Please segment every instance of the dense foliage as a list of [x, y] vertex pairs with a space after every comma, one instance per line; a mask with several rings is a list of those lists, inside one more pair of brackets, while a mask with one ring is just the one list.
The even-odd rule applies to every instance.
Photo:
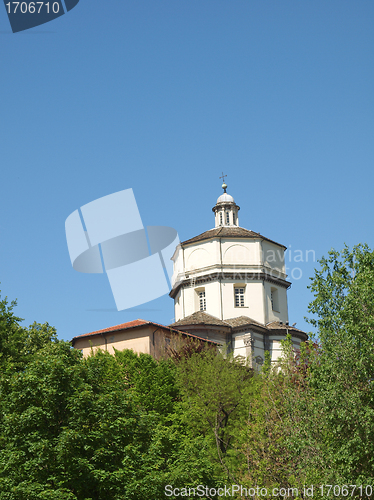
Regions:
[[[283, 343], [283, 357], [276, 367], [267, 359], [261, 373], [255, 373], [246, 360], [191, 344], [158, 361], [147, 355], [124, 351], [111, 355], [99, 351], [85, 359], [66, 342], [58, 340], [54, 329], [47, 324], [23, 327], [5, 298], [0, 302], [0, 500], [143, 500], [188, 497], [188, 488], [207, 487], [204, 498], [218, 498], [213, 489], [237, 484], [247, 488], [266, 488], [267, 494], [236, 493], [236, 498], [274, 498], [273, 488], [286, 488], [287, 497], [306, 498], [302, 487], [314, 485], [313, 498], [326, 498], [326, 488], [322, 496], [319, 485], [372, 485], [374, 481], [374, 253], [361, 244], [352, 250], [332, 251], [323, 259], [311, 282], [314, 299], [309, 308], [318, 335], [317, 342], [310, 341], [296, 354], [288, 337]], [[363, 490], [348, 488], [350, 498], [368, 498]], [[179, 496], [165, 494], [166, 484], [178, 489]], [[329, 498], [346, 498], [346, 490]]]

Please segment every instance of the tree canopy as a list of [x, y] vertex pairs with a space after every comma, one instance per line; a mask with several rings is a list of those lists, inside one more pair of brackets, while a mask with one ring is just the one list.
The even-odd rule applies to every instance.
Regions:
[[[295, 352], [290, 337], [283, 340], [283, 356], [276, 365], [271, 363], [268, 353], [261, 373], [254, 372], [246, 361], [219, 350], [188, 345], [160, 360], [127, 350], [110, 354], [98, 351], [85, 358], [68, 343], [58, 340], [55, 329], [47, 324], [34, 324], [25, 329], [14, 312], [15, 302], [0, 300], [0, 500], [135, 500], [164, 499], [166, 484], [180, 489], [204, 485], [209, 488], [237, 484], [246, 488], [263, 487], [270, 493], [249, 498], [273, 498], [272, 488], [299, 488], [291, 497], [302, 498], [302, 486], [314, 485], [314, 498], [326, 498], [326, 492], [322, 495], [319, 485], [372, 485], [374, 481], [374, 253], [365, 245], [358, 245], [351, 250], [346, 247], [340, 252], [332, 250], [319, 263], [310, 285], [314, 298], [309, 307], [310, 323], [316, 328], [317, 336], [301, 346], [300, 352]], [[350, 497], [363, 499], [363, 493], [356, 489]], [[220, 498], [210, 493], [206, 498]]]

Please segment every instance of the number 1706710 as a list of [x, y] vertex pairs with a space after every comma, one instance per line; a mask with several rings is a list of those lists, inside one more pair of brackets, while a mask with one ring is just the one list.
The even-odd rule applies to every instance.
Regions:
[[53, 4], [50, 2], [10, 2], [6, 4], [7, 10], [9, 14], [14, 13], [20, 13], [24, 14], [28, 13], [35, 14], [33, 13], [39, 14], [43, 11], [48, 13], [52, 12], [56, 14], [60, 11], [60, 6], [59, 2], [54, 2]]

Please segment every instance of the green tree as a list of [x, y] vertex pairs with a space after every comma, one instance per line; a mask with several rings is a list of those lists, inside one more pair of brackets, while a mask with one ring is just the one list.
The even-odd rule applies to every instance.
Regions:
[[22, 370], [27, 364], [35, 353], [51, 342], [57, 342], [56, 330], [47, 323], [43, 324], [39, 324], [35, 322], [28, 328], [23, 327], [19, 324], [24, 320], [18, 317], [14, 314], [13, 310], [17, 303], [15, 300], [9, 304], [7, 297], [0, 301], [0, 371], [1, 375], [15, 371]]
[[8, 384], [3, 387], [0, 399], [0, 413], [2, 417], [0, 428], [0, 499], [14, 500], [65, 499], [86, 500], [90, 499], [135, 500], [164, 497], [164, 485], [172, 468], [170, 458], [172, 446], [181, 442], [173, 436], [171, 418], [176, 391], [173, 376], [174, 365], [166, 362], [159, 363], [147, 355], [138, 356], [132, 352], [123, 352], [113, 356], [101, 351], [83, 361], [80, 351], [73, 350], [68, 342], [51, 342], [35, 353], [25, 368], [8, 376]]
[[60, 433], [67, 424], [69, 414], [67, 410], [68, 399], [74, 391], [73, 387], [76, 380], [74, 373], [79, 361], [80, 352], [73, 352], [67, 343], [53, 343], [37, 352], [24, 369], [13, 373], [8, 378], [8, 383], [2, 386], [0, 405], [1, 414], [0, 479], [0, 499], [20, 499], [55, 498], [46, 494], [61, 494], [61, 498], [75, 498], [57, 484], [59, 481], [56, 475], [58, 470], [56, 447]]
[[340, 252], [331, 249], [327, 258], [320, 259], [320, 269], [315, 271], [310, 287], [315, 296], [308, 309], [314, 316], [308, 321], [317, 328], [319, 348], [308, 367], [307, 376], [307, 389], [300, 400], [300, 410], [304, 411], [304, 419], [301, 423], [302, 431], [294, 435], [294, 443], [304, 450], [303, 459], [309, 482], [337, 484], [372, 484], [374, 480], [374, 364], [374, 253], [365, 245], [359, 245], [350, 250], [347, 246]]
[[244, 362], [243, 358], [235, 358], [207, 348], [205, 351], [193, 353], [191, 356], [182, 358], [177, 364], [177, 380], [181, 393], [182, 400], [181, 404], [182, 418], [189, 429], [191, 442], [195, 439], [200, 440], [200, 445], [204, 441], [203, 449], [206, 457], [210, 457], [210, 461], [215, 468], [214, 473], [216, 480], [223, 481], [227, 480], [236, 481], [236, 472], [238, 464], [242, 458], [237, 448], [237, 437], [242, 423], [248, 410], [248, 398], [253, 372]]

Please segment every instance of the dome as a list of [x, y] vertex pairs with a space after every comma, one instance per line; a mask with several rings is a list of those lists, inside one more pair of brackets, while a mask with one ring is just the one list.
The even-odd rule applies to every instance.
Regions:
[[232, 196], [225, 192], [217, 199], [217, 204], [220, 203], [225, 202], [229, 202], [234, 203], [234, 198]]

